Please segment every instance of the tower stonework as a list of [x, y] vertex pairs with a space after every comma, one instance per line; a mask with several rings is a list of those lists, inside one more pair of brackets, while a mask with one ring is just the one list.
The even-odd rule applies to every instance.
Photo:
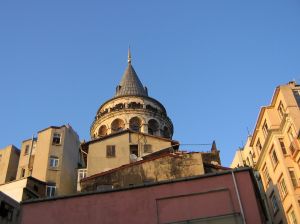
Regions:
[[119, 84], [116, 88], [116, 92], [113, 98], [102, 104], [98, 110], [94, 121], [91, 126], [90, 131], [91, 139], [95, 139], [127, 129], [152, 135], [172, 139], [173, 131], [173, 125], [171, 120], [167, 115], [166, 109], [164, 107], [160, 102], [148, 96], [148, 92], [147, 88], [143, 86], [136, 73], [131, 63], [131, 55], [129, 50], [128, 55], [128, 65]]

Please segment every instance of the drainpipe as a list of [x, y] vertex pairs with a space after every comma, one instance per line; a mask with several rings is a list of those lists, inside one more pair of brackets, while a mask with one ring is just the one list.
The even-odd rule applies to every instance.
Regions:
[[241, 201], [237, 185], [235, 175], [233, 169], [231, 172], [233, 181], [234, 183], [235, 190], [237, 195], [238, 203], [239, 201], [239, 206], [240, 208], [243, 221], [244, 224], [246, 224], [246, 222], [244, 212]]

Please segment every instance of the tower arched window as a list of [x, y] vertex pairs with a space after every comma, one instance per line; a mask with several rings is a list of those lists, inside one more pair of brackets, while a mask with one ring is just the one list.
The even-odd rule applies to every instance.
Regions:
[[98, 135], [99, 137], [103, 137], [103, 136], [107, 135], [107, 127], [104, 125], [103, 125], [99, 128]]
[[111, 132], [113, 133], [118, 132], [124, 130], [125, 126], [125, 124], [123, 120], [119, 119], [115, 119], [111, 124]]
[[148, 123], [148, 133], [152, 135], [158, 135], [159, 133], [159, 126], [158, 122], [154, 119], [150, 119]]
[[142, 123], [140, 118], [136, 117], [134, 117], [130, 119], [129, 124], [129, 128], [134, 131], [140, 132], [141, 127], [141, 123]]
[[163, 137], [168, 138], [170, 138], [170, 133], [169, 128], [165, 126], [163, 130]]

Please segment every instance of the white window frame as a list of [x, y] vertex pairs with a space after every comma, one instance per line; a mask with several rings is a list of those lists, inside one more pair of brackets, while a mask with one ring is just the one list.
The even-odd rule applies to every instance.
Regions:
[[58, 168], [59, 164], [59, 158], [55, 157], [50, 157], [49, 162], [50, 169], [51, 168]]
[[[56, 192], [56, 185], [47, 185], [46, 188], [46, 196], [49, 197], [54, 197]], [[49, 191], [49, 195], [48, 193], [48, 189], [50, 189]]]

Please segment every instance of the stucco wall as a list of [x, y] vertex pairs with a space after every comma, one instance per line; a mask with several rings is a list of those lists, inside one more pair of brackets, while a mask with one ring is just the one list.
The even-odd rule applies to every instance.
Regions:
[[[87, 160], [87, 176], [89, 176], [105, 171], [121, 166], [130, 162], [129, 156], [130, 154], [130, 145], [139, 144], [139, 150], [140, 156], [147, 155], [143, 153], [142, 147], [145, 143], [152, 145], [152, 153], [171, 146], [171, 141], [163, 139], [150, 136], [145, 136], [134, 133], [129, 133], [127, 132], [116, 136], [89, 144], [89, 148]], [[106, 157], [106, 145], [115, 145], [116, 152], [116, 156], [111, 158]]]

